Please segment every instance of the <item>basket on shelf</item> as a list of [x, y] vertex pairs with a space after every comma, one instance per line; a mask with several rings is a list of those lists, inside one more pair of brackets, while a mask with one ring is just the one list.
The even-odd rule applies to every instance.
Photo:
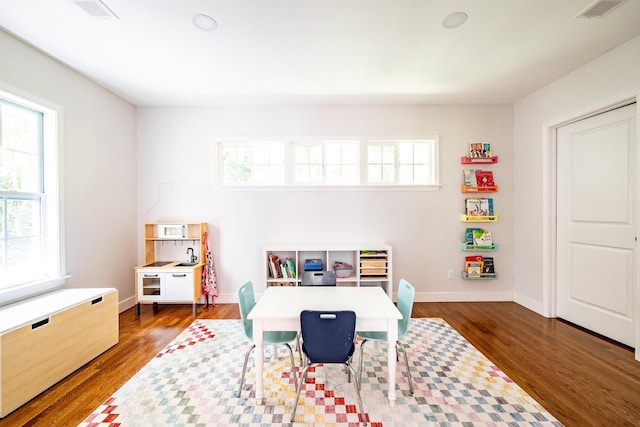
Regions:
[[341, 278], [346, 278], [351, 276], [352, 274], [353, 267], [352, 265], [345, 262], [337, 261], [335, 263], [334, 261], [333, 269], [336, 275], [336, 277]]

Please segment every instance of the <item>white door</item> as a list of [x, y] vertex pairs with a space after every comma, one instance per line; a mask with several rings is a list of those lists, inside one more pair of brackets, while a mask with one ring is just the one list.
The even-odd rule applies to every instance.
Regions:
[[557, 316], [635, 348], [634, 314], [636, 261], [636, 188], [635, 103], [561, 127], [557, 132]]

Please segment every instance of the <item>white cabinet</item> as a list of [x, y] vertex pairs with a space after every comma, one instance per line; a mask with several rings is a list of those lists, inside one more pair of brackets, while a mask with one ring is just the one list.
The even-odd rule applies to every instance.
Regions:
[[139, 268], [137, 271], [137, 299], [138, 303], [175, 303], [194, 302], [201, 294], [194, 281], [194, 269], [190, 268], [182, 268], [169, 270], [158, 268]]
[[138, 289], [137, 287], [138, 302], [157, 301], [162, 301], [164, 298], [164, 273], [158, 272], [154, 270], [147, 269], [143, 270], [138, 270], [137, 277]]
[[167, 301], [185, 301], [192, 300], [194, 296], [194, 291], [193, 287], [194, 279], [192, 271], [187, 272], [181, 271], [183, 272], [177, 272], [165, 273], [165, 293]]
[[[353, 244], [272, 244], [264, 247], [263, 257], [265, 286], [299, 286], [306, 260], [313, 260], [322, 264], [322, 270], [336, 270], [337, 286], [381, 286], [389, 296], [393, 297], [392, 258], [392, 247], [385, 243], [355, 243]], [[344, 265], [350, 265], [352, 269], [345, 269]]]
[[151, 302], [155, 301], [160, 302], [177, 302], [192, 301], [193, 297], [193, 272], [178, 271], [172, 272], [148, 269], [138, 270], [138, 300], [141, 302]]

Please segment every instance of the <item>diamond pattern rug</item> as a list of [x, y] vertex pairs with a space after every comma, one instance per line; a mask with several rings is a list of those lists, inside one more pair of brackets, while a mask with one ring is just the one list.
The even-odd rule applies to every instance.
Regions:
[[[255, 396], [255, 376], [251, 357], [242, 397], [236, 397], [244, 356], [251, 343], [243, 335], [240, 320], [197, 320], [81, 423], [81, 427], [150, 426], [222, 426], [233, 425], [251, 427], [289, 424], [296, 391], [290, 372], [289, 355], [283, 347], [265, 356], [264, 373], [265, 404], [258, 405]], [[362, 387], [362, 397], [366, 419], [372, 427], [423, 426], [562, 426], [557, 420], [441, 318], [411, 319], [409, 331], [402, 342], [406, 345], [414, 387], [414, 396], [410, 395], [402, 359], [398, 362], [396, 403], [392, 407], [387, 398], [386, 344], [368, 344], [365, 348]], [[320, 426], [356, 426], [362, 421], [357, 409], [354, 388], [341, 366], [325, 365], [311, 371], [302, 391], [294, 424]], [[353, 364], [357, 371], [359, 361], [356, 357]], [[298, 369], [300, 360], [295, 352]]]

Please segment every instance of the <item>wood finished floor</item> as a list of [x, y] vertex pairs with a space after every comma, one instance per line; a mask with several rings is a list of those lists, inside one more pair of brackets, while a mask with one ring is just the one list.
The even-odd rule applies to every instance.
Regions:
[[[640, 362], [634, 361], [632, 350], [601, 338], [559, 320], [544, 318], [514, 303], [415, 303], [413, 317], [442, 317], [566, 426], [640, 426]], [[153, 306], [146, 305], [138, 318], [132, 308], [120, 314], [120, 343], [113, 348], [4, 418], [0, 420], [0, 426], [76, 426], [148, 362], [167, 344], [194, 320], [190, 305], [161, 305], [154, 311]], [[198, 308], [197, 319], [239, 319], [237, 304], [223, 304], [214, 307]]]

